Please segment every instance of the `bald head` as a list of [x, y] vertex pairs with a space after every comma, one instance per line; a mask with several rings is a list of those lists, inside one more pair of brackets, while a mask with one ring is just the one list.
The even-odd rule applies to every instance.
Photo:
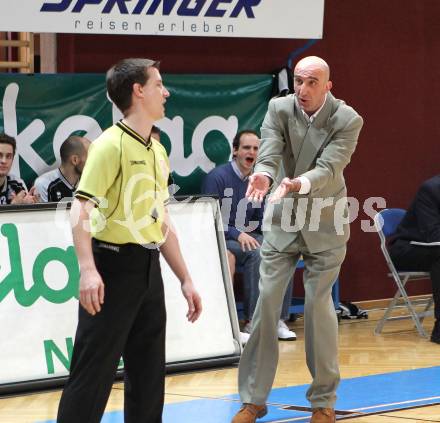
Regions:
[[326, 61], [319, 57], [315, 56], [309, 56], [302, 59], [296, 64], [294, 72], [295, 73], [298, 71], [302, 72], [305, 71], [310, 71], [314, 70], [323, 74], [323, 76], [326, 82], [330, 79], [330, 69]]
[[318, 111], [323, 104], [325, 100], [327, 92], [329, 92], [332, 86], [330, 79], [329, 81], [330, 71], [328, 64], [322, 59], [316, 56], [309, 56], [300, 60], [296, 65], [294, 71], [294, 87], [298, 102], [303, 111], [309, 115], [311, 115]]
[[83, 169], [87, 156], [90, 142], [87, 138], [73, 135], [69, 137], [65, 140], [61, 146], [60, 151], [61, 160], [63, 168], [69, 167], [73, 168], [78, 175], [80, 175]]
[[67, 138], [62, 144], [60, 150], [61, 161], [64, 163], [68, 162], [71, 156], [76, 155], [80, 156], [86, 154], [89, 146], [91, 142], [86, 138], [78, 136], [72, 135]]

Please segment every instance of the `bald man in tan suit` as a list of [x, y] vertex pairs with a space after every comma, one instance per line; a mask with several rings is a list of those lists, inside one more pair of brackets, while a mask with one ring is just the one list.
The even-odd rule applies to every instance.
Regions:
[[239, 369], [239, 391], [243, 405], [231, 423], [252, 423], [267, 414], [266, 401], [272, 387], [278, 360], [278, 348], [276, 325], [284, 293], [301, 255], [304, 261], [305, 315], [305, 342], [307, 365], [314, 380], [306, 393], [313, 412], [311, 423], [335, 423], [334, 404], [336, 400], [336, 391], [340, 378], [337, 356], [338, 343], [337, 320], [331, 296], [332, 287], [345, 257], [346, 243], [349, 237], [347, 195], [343, 171], [349, 162], [355, 149], [363, 121], [356, 111], [332, 95], [329, 67], [323, 59], [312, 56], [300, 60], [294, 69], [294, 82], [295, 94], [271, 100], [261, 130], [262, 140], [254, 174], [250, 179], [247, 197], [260, 202], [272, 187], [264, 220], [264, 241], [261, 248], [260, 295], [254, 316], [252, 332], [241, 359]]

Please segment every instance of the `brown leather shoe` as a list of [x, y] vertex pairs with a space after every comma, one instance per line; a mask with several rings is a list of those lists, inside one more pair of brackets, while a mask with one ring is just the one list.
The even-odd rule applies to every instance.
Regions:
[[312, 417], [310, 421], [310, 423], [334, 423], [336, 422], [335, 413], [334, 409], [330, 408], [313, 408], [312, 411]]
[[267, 405], [257, 405], [248, 403], [243, 405], [236, 415], [233, 418], [231, 423], [255, 423], [257, 418], [261, 418], [267, 414]]

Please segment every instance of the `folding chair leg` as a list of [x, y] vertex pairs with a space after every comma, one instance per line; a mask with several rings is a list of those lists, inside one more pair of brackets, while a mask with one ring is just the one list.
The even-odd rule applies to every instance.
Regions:
[[417, 330], [421, 336], [427, 338], [428, 336], [425, 331], [422, 325], [418, 315], [411, 302], [407, 294], [406, 295], [405, 285], [408, 279], [408, 277], [407, 277], [402, 281], [401, 285], [399, 282], [401, 281], [396, 281], [399, 286], [400, 289], [401, 287], [402, 296], [409, 311], [417, 329]]
[[[399, 288], [384, 314], [382, 318], [378, 323], [375, 329], [375, 334], [380, 334], [386, 321], [389, 320], [390, 314], [396, 305], [399, 299], [402, 297], [413, 321], [419, 334], [423, 337], [427, 338], [428, 336], [422, 325], [424, 314], [421, 319], [420, 319], [409, 298], [406, 292], [405, 287], [408, 277], [406, 277], [403, 281], [395, 280], [395, 281]], [[425, 312], [428, 310], [432, 302], [431, 300], [423, 312]]]
[[433, 303], [433, 297], [431, 297], [424, 309], [422, 314], [420, 318], [420, 323], [422, 324], [426, 315], [426, 314], [432, 305]]
[[379, 335], [382, 331], [385, 323], [387, 321], [392, 310], [394, 308], [398, 301], [401, 296], [400, 291], [398, 290], [395, 295], [393, 299], [390, 303], [383, 316], [379, 321], [377, 325], [376, 326], [374, 333]]
[[418, 332], [423, 337], [427, 338], [428, 336], [422, 325], [418, 315], [413, 306], [405, 292], [405, 294], [401, 296], [403, 297], [406, 304], [410, 312]]

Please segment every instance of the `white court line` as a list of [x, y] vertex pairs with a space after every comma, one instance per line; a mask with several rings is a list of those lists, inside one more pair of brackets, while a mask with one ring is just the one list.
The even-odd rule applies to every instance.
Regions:
[[346, 411], [354, 411], [369, 410], [378, 408], [383, 407], [399, 405], [415, 403], [425, 401], [435, 400], [439, 400], [440, 396], [435, 396], [437, 397], [432, 397], [419, 399], [411, 400], [404, 401], [378, 405], [373, 406], [365, 407], [349, 410]]
[[[404, 401], [391, 403], [381, 404], [373, 405], [375, 406], [364, 407], [346, 410], [342, 410], [340, 411], [354, 412], [364, 410], [369, 410], [382, 407], [400, 405], [420, 402], [425, 401], [436, 400], [440, 400], [440, 396], [431, 397], [411, 400]], [[179, 396], [197, 399], [218, 400], [228, 402], [241, 403], [241, 399], [236, 399], [224, 397], [213, 397], [194, 395], [166, 393], [169, 395]], [[285, 404], [281, 403], [267, 402], [266, 405], [276, 407], [283, 409], [287, 409], [291, 407], [295, 407], [295, 404]], [[312, 412], [310, 411], [296, 410], [294, 411]], [[176, 403], [167, 403], [170, 404], [178, 404]], [[280, 423], [285, 421], [283, 419]], [[279, 423], [278, 422], [270, 422], [273, 423]]]
[[305, 416], [303, 417], [299, 417], [286, 419], [273, 421], [269, 422], [271, 423], [283, 423], [288, 422], [303, 421], [307, 421], [305, 420], [306, 418], [308, 422], [310, 418], [310, 416]]
[[[425, 401], [438, 400], [440, 399], [440, 395], [435, 397], [431, 397], [413, 400], [404, 401], [385, 404], [377, 405], [368, 407], [356, 408], [358, 409], [345, 410], [343, 411], [349, 412], [353, 412], [353, 414], [362, 410], [372, 410], [382, 407], [384, 407], [400, 405], [416, 403]], [[302, 421], [310, 417], [296, 417], [294, 418], [289, 418], [281, 420], [272, 421], [271, 423], [285, 423], [289, 422]], [[388, 410], [388, 411], [399, 411], [397, 410]], [[344, 417], [350, 417], [348, 414]], [[382, 411], [387, 412], [387, 410]], [[365, 414], [368, 415], [368, 413]], [[294, 410], [297, 411], [299, 410]]]

